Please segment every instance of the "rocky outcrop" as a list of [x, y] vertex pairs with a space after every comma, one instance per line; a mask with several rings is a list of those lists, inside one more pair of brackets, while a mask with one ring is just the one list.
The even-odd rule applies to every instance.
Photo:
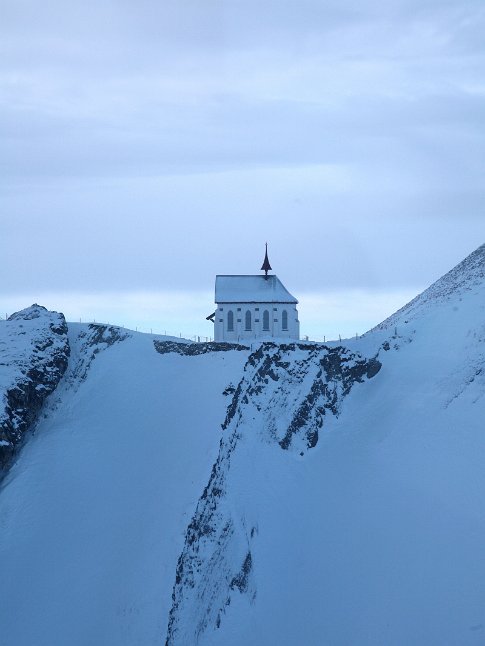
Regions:
[[214, 352], [221, 352], [233, 350], [249, 350], [249, 347], [243, 345], [224, 342], [210, 342], [192, 343], [154, 340], [154, 345], [157, 352], [161, 354], [176, 353], [185, 356], [194, 356]]
[[[255, 566], [252, 545], [257, 536], [258, 527], [235, 502], [235, 490], [239, 485], [230, 479], [236, 463], [242, 474], [249, 468], [237, 462], [248, 458], [248, 441], [252, 451], [258, 451], [258, 442], [267, 444], [275, 450], [292, 452], [298, 460], [316, 446], [327, 414], [339, 416], [343, 402], [355, 385], [374, 377], [382, 366], [376, 358], [367, 359], [343, 347], [334, 348], [322, 345], [297, 343], [285, 344], [264, 343], [248, 358], [242, 379], [233, 395], [224, 423], [218, 458], [213, 467], [209, 481], [199, 501], [193, 518], [186, 532], [184, 548], [178, 562], [167, 634], [166, 646], [197, 643], [206, 631], [218, 628], [234, 594], [245, 594], [250, 601], [256, 596]], [[242, 441], [246, 445], [243, 458], [239, 458], [238, 451]]]
[[0, 324], [0, 478], [5, 475], [28, 430], [36, 420], [47, 396], [55, 390], [67, 368], [70, 349], [67, 333], [67, 325], [63, 314], [49, 311], [45, 308], [36, 304], [11, 316]]
[[[249, 357], [244, 377], [240, 384], [228, 409], [224, 427], [228, 427], [241, 404], [251, 403], [264, 420], [265, 433], [286, 450], [292, 448], [303, 454], [306, 450], [315, 446], [318, 440], [318, 431], [322, 427], [324, 415], [329, 412], [338, 416], [343, 398], [348, 394], [355, 383], [361, 383], [377, 374], [381, 366], [377, 358], [366, 359], [342, 346], [336, 347], [300, 343], [284, 344], [266, 343]], [[277, 412], [285, 409], [284, 422]], [[300, 394], [295, 398], [295, 392]]]
[[124, 329], [116, 326], [92, 323], [87, 326], [87, 329], [82, 329], [78, 335], [75, 344], [75, 355], [72, 361], [72, 366], [67, 377], [68, 383], [73, 386], [77, 386], [86, 379], [91, 364], [99, 353], [115, 344], [123, 341], [127, 339], [132, 335]]

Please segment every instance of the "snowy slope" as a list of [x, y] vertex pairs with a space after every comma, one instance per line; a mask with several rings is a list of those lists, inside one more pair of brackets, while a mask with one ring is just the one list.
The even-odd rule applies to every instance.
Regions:
[[2, 646], [61, 646], [161, 644], [165, 636], [176, 558], [183, 547], [183, 533], [216, 455], [227, 399], [222, 393], [233, 377], [241, 372], [248, 352], [224, 352], [192, 357], [156, 353], [151, 335], [121, 332], [116, 328], [69, 324], [71, 359], [64, 381], [51, 397], [33, 437], [27, 443], [0, 489], [0, 618]]
[[451, 303], [455, 312], [458, 303], [463, 301], [468, 295], [472, 296], [472, 304], [483, 295], [483, 287], [485, 283], [485, 244], [478, 248], [460, 263], [422, 293], [417, 296], [409, 303], [379, 325], [374, 329], [385, 329], [408, 321], [427, 313], [428, 308], [436, 311], [438, 307]]
[[252, 350], [197, 346], [181, 349], [149, 336], [106, 327], [69, 324], [70, 360], [63, 379], [43, 406], [41, 419], [0, 489], [0, 621], [2, 646], [127, 645], [243, 646], [397, 645], [473, 645], [485, 642], [485, 326], [485, 246], [384, 323], [362, 337], [339, 344], [265, 344]]

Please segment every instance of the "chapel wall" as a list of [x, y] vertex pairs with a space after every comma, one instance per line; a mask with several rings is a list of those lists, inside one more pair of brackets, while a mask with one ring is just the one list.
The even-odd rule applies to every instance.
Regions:
[[[276, 338], [299, 339], [299, 328], [298, 313], [295, 304], [269, 303], [244, 304], [238, 303], [218, 304], [215, 316], [215, 340], [235, 342], [260, 338]], [[284, 324], [285, 311], [286, 313], [286, 330]], [[232, 312], [232, 330], [230, 322]]]

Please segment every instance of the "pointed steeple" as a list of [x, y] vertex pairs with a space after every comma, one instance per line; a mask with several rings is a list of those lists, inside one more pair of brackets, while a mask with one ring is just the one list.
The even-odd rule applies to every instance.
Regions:
[[261, 269], [265, 271], [265, 279], [269, 278], [268, 277], [268, 271], [273, 269], [272, 268], [269, 262], [267, 248], [267, 242], [266, 244], [266, 248], [264, 261], [262, 266]]

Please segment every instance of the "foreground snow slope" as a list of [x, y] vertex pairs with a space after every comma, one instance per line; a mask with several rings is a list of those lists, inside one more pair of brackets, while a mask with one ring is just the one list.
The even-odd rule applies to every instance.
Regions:
[[64, 382], [51, 397], [48, 409], [0, 489], [0, 643], [4, 646], [63, 646], [161, 644], [165, 633], [176, 561], [183, 544], [183, 533], [216, 455], [227, 398], [221, 394], [235, 374], [239, 374], [248, 354], [244, 352], [224, 352], [192, 357], [156, 353], [150, 335], [118, 333], [117, 329], [69, 324], [71, 357]]
[[68, 371], [42, 411], [44, 416], [0, 489], [0, 621], [2, 646], [127, 645], [214, 646], [427, 645], [473, 645], [485, 642], [485, 320], [485, 246], [399, 312], [363, 337], [340, 345], [266, 344], [252, 352], [206, 348], [181, 354], [162, 342], [155, 351], [151, 337], [107, 328], [69, 325], [70, 357]]

